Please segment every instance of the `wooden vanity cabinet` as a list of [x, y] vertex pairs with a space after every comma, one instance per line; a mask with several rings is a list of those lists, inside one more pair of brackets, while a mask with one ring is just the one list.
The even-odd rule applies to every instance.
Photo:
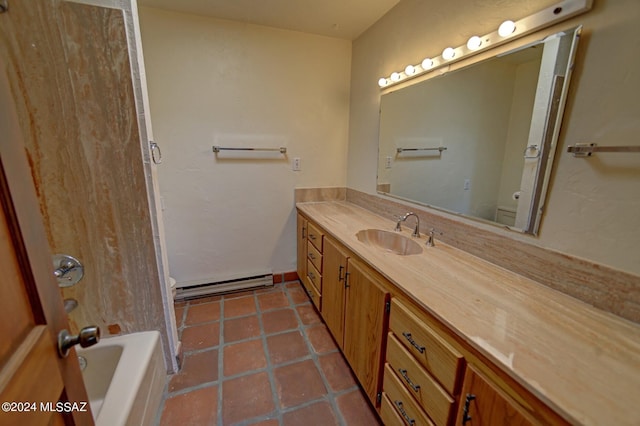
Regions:
[[301, 282], [305, 288], [315, 307], [319, 310], [321, 309], [322, 265], [322, 251], [324, 235], [321, 231], [304, 217], [298, 213], [297, 218], [297, 272]]
[[343, 350], [344, 332], [345, 297], [346, 291], [345, 281], [348, 256], [341, 246], [328, 238], [325, 242], [324, 247], [324, 283], [322, 295], [324, 302], [321, 312], [323, 318], [328, 328], [341, 349]]
[[326, 324], [341, 349], [351, 368], [374, 405], [379, 401], [384, 351], [388, 321], [389, 295], [382, 277], [365, 264], [348, 255], [347, 251], [338, 243], [325, 236], [323, 254], [323, 280], [322, 297], [323, 301], [321, 313]]
[[307, 261], [306, 263], [307, 253], [307, 220], [299, 212], [297, 215], [297, 274], [301, 281], [304, 281], [307, 275], [306, 270]]
[[[386, 354], [383, 392], [388, 395], [399, 394], [398, 385], [403, 389], [401, 406], [394, 400], [395, 396], [390, 398], [394, 404], [390, 407], [397, 410], [399, 415], [406, 419], [400, 408], [407, 407], [416, 422], [445, 426], [453, 424], [455, 412], [455, 402], [459, 393], [464, 365], [464, 356], [444, 338], [439, 332], [428, 325], [424, 318], [414, 313], [400, 300], [393, 298], [391, 303], [390, 328]], [[418, 419], [428, 418], [429, 423]]]
[[[388, 401], [388, 406], [381, 406], [381, 417], [394, 419], [392, 423], [386, 423], [387, 426], [401, 426], [405, 424], [416, 426], [437, 426], [426, 414], [394, 373], [391, 366], [387, 363], [385, 366], [383, 392], [383, 400]], [[402, 422], [396, 422], [399, 417]], [[387, 412], [387, 411], [396, 412], [393, 414]]]
[[347, 263], [345, 304], [344, 315], [344, 339], [343, 352], [356, 376], [373, 404], [377, 406], [380, 401], [380, 395], [383, 363], [386, 344], [386, 334], [388, 325], [389, 305], [390, 294], [386, 289], [381, 277], [367, 265], [353, 258], [349, 258]]
[[[556, 425], [569, 425], [566, 421], [534, 395], [493, 363], [392, 283], [317, 225], [303, 215], [298, 214], [298, 274], [360, 383], [386, 425], [487, 426]], [[309, 278], [309, 271], [318, 276], [314, 279]]]
[[[439, 426], [478, 426], [567, 425], [566, 421], [523, 387], [493, 365], [485, 358], [433, 317], [400, 297], [392, 298], [386, 361], [391, 368], [385, 371], [385, 375], [393, 374], [433, 423]], [[385, 384], [382, 392], [386, 392]]]
[[[436, 379], [420, 364], [402, 344], [393, 333], [389, 333], [387, 344], [387, 366], [394, 377], [405, 389], [419, 407], [423, 409], [433, 421], [433, 423], [439, 426], [450, 424], [454, 416], [455, 399], [444, 389], [440, 386]], [[388, 375], [385, 371], [385, 381]], [[387, 390], [385, 384], [383, 388]]]
[[456, 421], [456, 425], [469, 426], [526, 426], [539, 424], [516, 402], [473, 367], [469, 365], [466, 371], [462, 391], [460, 404]]
[[398, 340], [437, 382], [451, 395], [458, 395], [464, 364], [464, 357], [458, 350], [448, 343], [445, 337], [428, 325], [424, 318], [415, 314], [403, 303], [396, 298], [392, 299], [391, 311], [390, 328]]

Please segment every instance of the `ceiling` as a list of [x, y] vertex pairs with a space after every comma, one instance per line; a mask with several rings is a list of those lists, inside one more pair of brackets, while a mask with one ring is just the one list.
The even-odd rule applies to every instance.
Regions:
[[400, 0], [138, 0], [138, 5], [237, 21], [351, 40], [356, 38], [398, 3]]

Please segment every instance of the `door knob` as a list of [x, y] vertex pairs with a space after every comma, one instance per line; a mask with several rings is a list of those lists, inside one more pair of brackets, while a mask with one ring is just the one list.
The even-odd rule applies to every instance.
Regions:
[[58, 353], [60, 357], [65, 358], [68, 354], [71, 347], [78, 344], [84, 348], [92, 346], [99, 342], [100, 338], [100, 329], [96, 326], [88, 326], [81, 329], [78, 335], [71, 335], [68, 330], [64, 329], [58, 334]]

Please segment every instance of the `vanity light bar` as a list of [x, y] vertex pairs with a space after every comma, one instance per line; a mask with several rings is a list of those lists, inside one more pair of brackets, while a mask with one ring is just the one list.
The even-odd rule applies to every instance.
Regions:
[[481, 37], [477, 36], [471, 37], [466, 44], [456, 48], [450, 47], [445, 48], [439, 56], [424, 59], [419, 65], [409, 65], [402, 71], [393, 72], [389, 77], [383, 77], [378, 80], [378, 85], [383, 89], [455, 62], [485, 50], [490, 47], [495, 47], [523, 36], [550, 26], [554, 24], [590, 10], [592, 6], [593, 0], [565, 0], [515, 22], [508, 20], [503, 22], [498, 30]]

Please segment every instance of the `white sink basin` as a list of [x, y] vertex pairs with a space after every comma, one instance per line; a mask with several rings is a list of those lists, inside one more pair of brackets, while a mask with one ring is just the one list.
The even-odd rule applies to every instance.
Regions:
[[411, 238], [401, 234], [400, 233], [376, 229], [366, 229], [359, 231], [356, 235], [357, 239], [366, 244], [404, 256], [409, 255], [420, 254], [423, 250], [420, 244]]

